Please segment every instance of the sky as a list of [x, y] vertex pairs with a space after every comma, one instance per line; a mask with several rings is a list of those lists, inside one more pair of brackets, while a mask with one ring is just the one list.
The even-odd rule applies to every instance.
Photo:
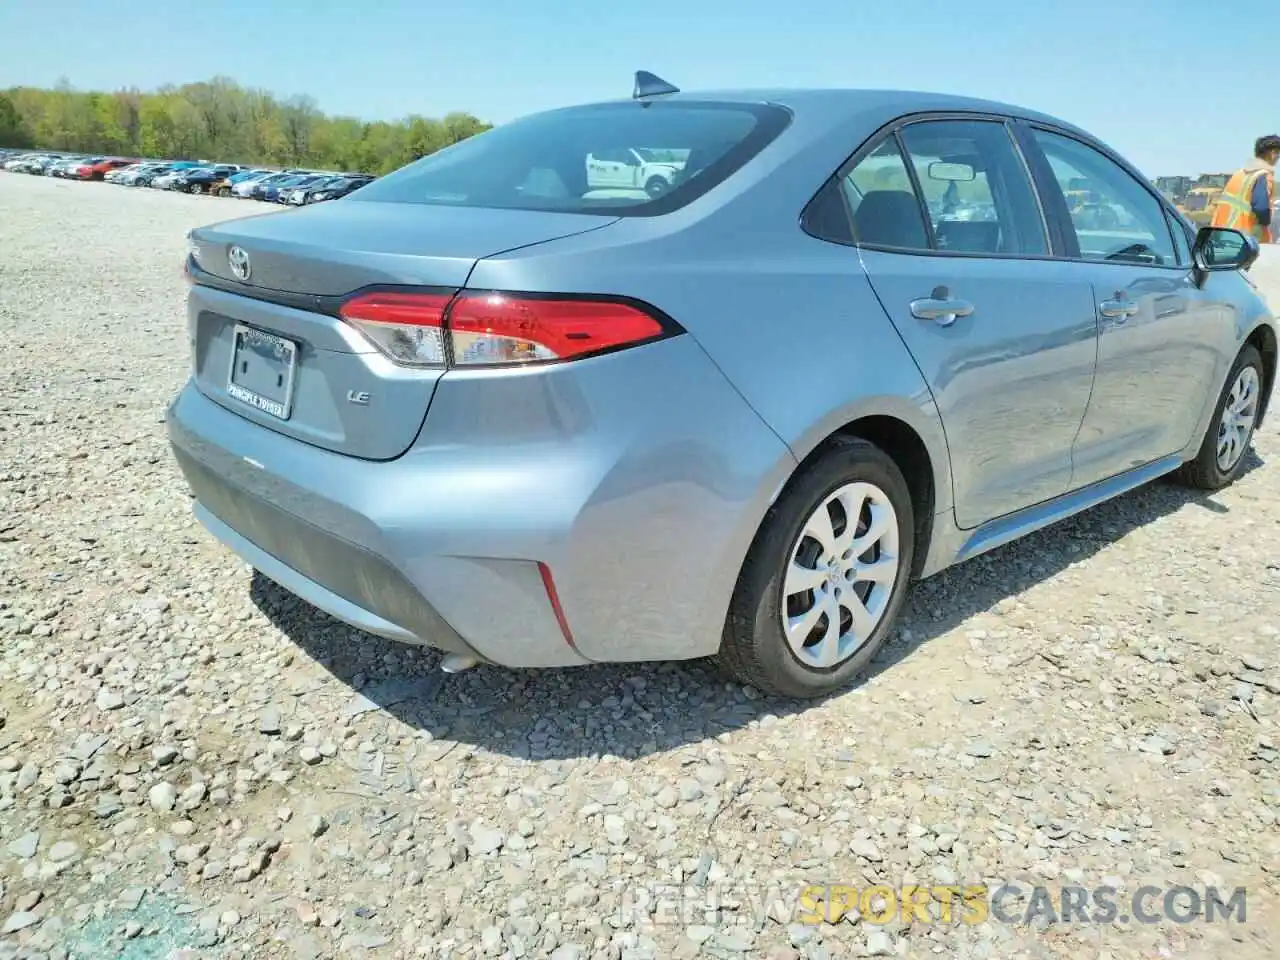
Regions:
[[1257, 136], [1280, 132], [1280, 1], [1251, 2], [1234, 15], [1225, 4], [1179, 0], [883, 0], [879, 3], [821, 0], [429, 0], [220, 0], [216, 4], [136, 4], [111, 0], [0, 0], [0, 86], [52, 86], [63, 76], [77, 89], [152, 88], [222, 76], [284, 96], [309, 93], [324, 111], [372, 120], [464, 110], [496, 124], [540, 109], [630, 95], [635, 69], [651, 70], [684, 90], [738, 87], [877, 87], [969, 94], [1031, 107], [1081, 126], [1120, 151], [1149, 176], [1230, 171], [1248, 159]]

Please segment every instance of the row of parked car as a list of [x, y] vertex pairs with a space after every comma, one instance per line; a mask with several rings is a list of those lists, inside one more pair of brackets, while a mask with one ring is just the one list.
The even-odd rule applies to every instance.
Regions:
[[375, 179], [368, 174], [294, 168], [281, 170], [199, 161], [168, 161], [99, 156], [0, 151], [0, 167], [9, 172], [91, 181], [95, 180], [133, 187], [146, 187], [197, 194], [207, 194], [296, 205], [333, 200], [353, 192]]

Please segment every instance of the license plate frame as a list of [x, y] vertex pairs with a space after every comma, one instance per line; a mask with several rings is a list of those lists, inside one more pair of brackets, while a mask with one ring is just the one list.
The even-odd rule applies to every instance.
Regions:
[[[227, 373], [226, 392], [233, 399], [280, 421], [287, 421], [291, 418], [297, 368], [298, 344], [284, 337], [243, 324], [236, 324], [233, 329], [229, 364]], [[270, 348], [285, 365], [285, 371], [277, 376], [282, 381], [283, 398], [264, 395], [261, 389], [237, 381], [237, 367], [248, 358], [242, 351], [246, 341]], [[248, 355], [257, 361], [256, 367], [271, 362], [262, 357], [262, 350], [250, 350]], [[248, 374], [242, 370], [240, 376], [244, 377]]]

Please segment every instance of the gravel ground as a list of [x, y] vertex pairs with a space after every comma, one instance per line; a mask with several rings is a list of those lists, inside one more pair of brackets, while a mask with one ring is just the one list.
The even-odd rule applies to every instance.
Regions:
[[[1280, 951], [1280, 651], [1279, 419], [1258, 437], [1250, 472], [1230, 490], [1207, 499], [1161, 483], [922, 584], [873, 675], [857, 689], [813, 706], [770, 702], [693, 664], [518, 673], [483, 667], [452, 678], [438, 673], [436, 655], [373, 639], [344, 627], [260, 581], [200, 529], [164, 438], [164, 409], [188, 372], [180, 264], [187, 227], [267, 209], [247, 202], [0, 175], [0, 754], [0, 957], [277, 957], [830, 958], [854, 956], [1031, 957], [1275, 957]], [[1247, 888], [1247, 922], [1047, 924], [1038, 900], [1005, 902], [1031, 923], [947, 921], [902, 923], [834, 909], [817, 925], [788, 910], [804, 883], [1117, 885], [1121, 910], [1140, 885]], [[1280, 256], [1257, 267], [1280, 301]]]

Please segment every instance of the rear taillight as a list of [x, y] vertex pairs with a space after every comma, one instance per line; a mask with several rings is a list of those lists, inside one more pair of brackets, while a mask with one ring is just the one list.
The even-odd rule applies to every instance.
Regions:
[[400, 364], [418, 366], [444, 366], [447, 361], [444, 326], [446, 310], [452, 298], [450, 294], [386, 293], [371, 293], [358, 296], [343, 305], [340, 312], [341, 318], [361, 331], [370, 341], [391, 359]]
[[449, 307], [448, 320], [454, 363], [462, 365], [568, 360], [657, 339], [664, 334], [664, 326], [651, 315], [629, 304], [581, 298], [565, 299], [519, 297], [503, 294], [463, 294]]
[[675, 332], [674, 327], [638, 305], [609, 299], [498, 293], [458, 293], [372, 292], [354, 297], [342, 306], [339, 316], [357, 329], [394, 362], [416, 366], [454, 366], [518, 365], [563, 362], [653, 341]]
[[187, 248], [182, 267], [184, 279], [189, 283], [194, 283], [195, 278], [192, 270], [193, 264], [198, 266], [199, 254], [199, 246], [191, 236], [189, 231], [186, 237]]

